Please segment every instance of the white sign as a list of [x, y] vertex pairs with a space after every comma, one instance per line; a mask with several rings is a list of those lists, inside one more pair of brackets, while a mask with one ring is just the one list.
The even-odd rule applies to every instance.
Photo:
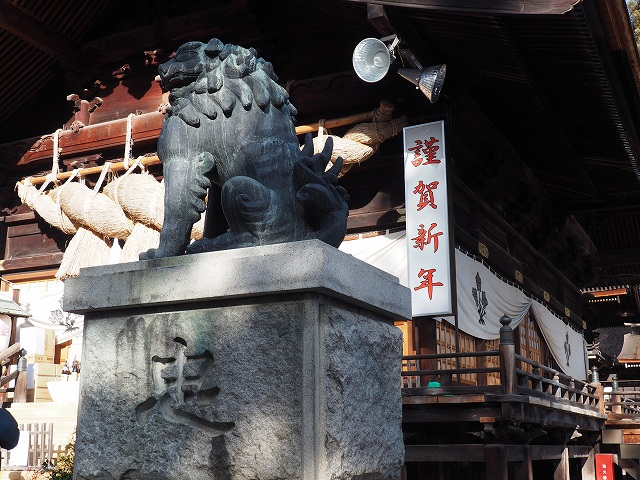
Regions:
[[444, 122], [438, 121], [404, 128], [404, 153], [406, 225], [408, 248], [408, 262], [409, 284], [412, 296], [412, 313], [413, 317], [453, 314], [453, 300], [452, 257], [451, 253], [452, 243], [449, 230], [449, 222]]

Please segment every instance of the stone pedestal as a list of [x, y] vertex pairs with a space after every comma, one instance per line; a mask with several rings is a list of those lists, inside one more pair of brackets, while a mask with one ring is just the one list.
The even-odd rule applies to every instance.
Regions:
[[410, 317], [410, 293], [391, 276], [321, 242], [308, 241], [84, 269], [79, 278], [66, 280], [64, 309], [85, 315], [85, 322], [74, 479], [128, 480], [287, 479], [399, 479], [404, 453], [401, 425], [400, 360], [402, 349], [401, 334], [391, 321]]

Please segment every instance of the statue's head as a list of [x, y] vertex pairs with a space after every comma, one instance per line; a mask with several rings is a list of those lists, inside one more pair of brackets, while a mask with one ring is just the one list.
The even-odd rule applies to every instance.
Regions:
[[212, 102], [197, 102], [196, 110], [213, 119], [220, 109], [228, 118], [239, 103], [245, 110], [250, 110], [255, 105], [265, 112], [272, 107], [286, 111], [292, 116], [297, 113], [294, 107], [289, 103], [288, 94], [278, 83], [271, 63], [257, 57], [254, 48], [247, 49], [235, 45], [225, 44], [217, 39], [213, 39], [206, 44], [199, 42], [188, 42], [178, 49], [172, 59], [160, 66], [159, 70], [162, 88], [171, 90], [170, 101], [174, 111], [181, 98], [187, 98], [193, 94], [208, 95], [216, 105], [208, 105]]
[[169, 61], [159, 66], [159, 71], [161, 84], [164, 89], [169, 89], [184, 86], [196, 80], [202, 72], [204, 64], [202, 57], [201, 58], [203, 44], [200, 42], [188, 42], [180, 47]]

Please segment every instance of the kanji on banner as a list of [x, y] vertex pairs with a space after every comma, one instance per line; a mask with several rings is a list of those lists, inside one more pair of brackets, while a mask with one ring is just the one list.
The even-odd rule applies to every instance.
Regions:
[[446, 315], [453, 313], [453, 301], [454, 283], [449, 226], [449, 217], [444, 126], [443, 120], [404, 128], [404, 151], [406, 226], [408, 246], [408, 262], [409, 284], [412, 296], [412, 316]]

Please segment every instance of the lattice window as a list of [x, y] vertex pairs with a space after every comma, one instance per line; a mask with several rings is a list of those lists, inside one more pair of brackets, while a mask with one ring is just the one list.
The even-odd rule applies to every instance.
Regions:
[[[543, 352], [543, 345], [542, 338], [537, 325], [530, 313], [527, 313], [519, 327], [520, 337], [520, 355], [521, 355], [529, 359], [542, 364], [544, 363]], [[532, 371], [532, 365], [520, 363], [520, 368], [524, 369], [530, 372]]]
[[[441, 321], [436, 323], [437, 347], [437, 353], [456, 353], [456, 348], [455, 327], [445, 321]], [[476, 346], [474, 337], [461, 331], [458, 332], [459, 344], [458, 352], [476, 352]], [[453, 369], [458, 368], [458, 364], [455, 358], [438, 359], [438, 369]], [[476, 358], [470, 357], [464, 357], [459, 359], [459, 368], [476, 368]], [[461, 383], [477, 385], [477, 374], [463, 374], [459, 376]]]
[[61, 281], [54, 279], [39, 280], [33, 281], [17, 282], [16, 284], [20, 289], [20, 295], [26, 297], [37, 297], [48, 294], [53, 291], [57, 291], [61, 290]]
[[[495, 372], [493, 373], [487, 373], [486, 378], [487, 385], [500, 385], [500, 372]], [[494, 356], [486, 357], [485, 363], [487, 368], [500, 368], [500, 360], [498, 355]], [[497, 351], [499, 348], [499, 338], [494, 340], [485, 340], [486, 351]]]

